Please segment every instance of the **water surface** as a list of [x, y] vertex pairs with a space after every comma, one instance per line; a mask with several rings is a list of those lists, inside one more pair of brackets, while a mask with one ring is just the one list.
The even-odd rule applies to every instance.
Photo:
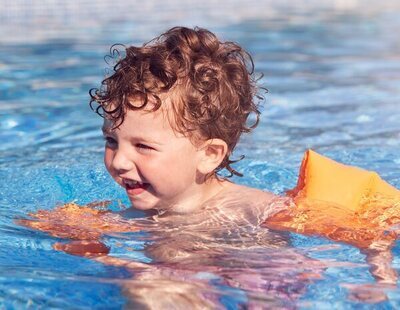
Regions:
[[[103, 143], [100, 130], [101, 119], [88, 108], [88, 89], [98, 86], [105, 73], [103, 57], [113, 43], [137, 44], [150, 39], [172, 26], [179, 25], [207, 27], [224, 39], [240, 42], [253, 55], [258, 73], [265, 73], [260, 83], [269, 89], [260, 126], [252, 135], [243, 138], [235, 154], [246, 154], [246, 158], [235, 166], [246, 175], [236, 182], [279, 193], [295, 185], [298, 167], [304, 150], [311, 148], [346, 163], [376, 170], [393, 185], [400, 187], [400, 108], [400, 46], [396, 29], [400, 29], [400, 11], [396, 2], [361, 1], [333, 1], [329, 4], [319, 4], [307, 1], [295, 1], [291, 4], [275, 4], [271, 1], [250, 1], [245, 4], [238, 1], [191, 3], [149, 1], [144, 5], [132, 0], [109, 3], [84, 1], [80, 4], [66, 4], [61, 1], [45, 2], [33, 1], [26, 6], [24, 1], [5, 2], [0, 13], [0, 22], [0, 148], [0, 302], [4, 308], [72, 308], [76, 309], [119, 308], [129, 304], [125, 287], [143, 285], [139, 282], [133, 282], [131, 272], [125, 268], [107, 265], [55, 251], [51, 245], [59, 239], [15, 225], [14, 219], [40, 209], [52, 209], [57, 205], [72, 201], [83, 204], [95, 201], [112, 200], [114, 211], [129, 204], [122, 191], [108, 176], [102, 164]], [[350, 297], [351, 285], [371, 285], [371, 291], [377, 290], [363, 254], [356, 248], [318, 238], [290, 234], [290, 246], [280, 250], [263, 246], [252, 251], [235, 248], [209, 263], [219, 272], [202, 273], [193, 271], [188, 278], [200, 292], [205, 291], [222, 306], [233, 310], [253, 298], [265, 307], [308, 308], [396, 308], [400, 306], [399, 288], [386, 290], [387, 300], [377, 303], [367, 303]], [[150, 262], [143, 248], [149, 237], [134, 233], [107, 236], [106, 241], [115, 257], [124, 257], [139, 262]], [[262, 294], [256, 284], [241, 290], [222, 275], [235, 273], [242, 283], [261, 277], [270, 285]], [[392, 251], [394, 255], [393, 268], [400, 271], [400, 246], [398, 241]], [[319, 276], [305, 280], [298, 275], [307, 270], [316, 272]], [[319, 261], [329, 267], [320, 269]], [[198, 283], [209, 283], [206, 289]], [[250, 276], [245, 280], [245, 270]]]

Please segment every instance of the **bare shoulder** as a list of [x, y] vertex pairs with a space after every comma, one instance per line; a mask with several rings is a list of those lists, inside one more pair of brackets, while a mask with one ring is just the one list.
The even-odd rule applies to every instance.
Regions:
[[290, 204], [290, 199], [286, 197], [277, 195], [276, 194], [245, 186], [232, 183], [229, 183], [226, 187], [224, 195], [230, 197], [230, 201], [235, 203], [233, 207], [231, 203], [225, 206], [235, 209], [241, 213], [252, 214], [256, 218], [258, 223], [262, 223], [269, 217], [276, 213], [288, 208]]
[[248, 204], [255, 203], [253, 204], [266, 203], [280, 197], [270, 192], [263, 191], [258, 189], [232, 183], [229, 183], [227, 186], [226, 194], [230, 194], [235, 196], [236, 197], [241, 198], [240, 200], [247, 203]]

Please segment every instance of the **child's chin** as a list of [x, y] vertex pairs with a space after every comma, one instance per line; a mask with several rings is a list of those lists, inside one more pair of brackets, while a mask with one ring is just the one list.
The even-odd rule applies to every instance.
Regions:
[[129, 197], [131, 203], [134, 209], [144, 211], [156, 209], [157, 205], [156, 203], [148, 201], [140, 201], [140, 200]]

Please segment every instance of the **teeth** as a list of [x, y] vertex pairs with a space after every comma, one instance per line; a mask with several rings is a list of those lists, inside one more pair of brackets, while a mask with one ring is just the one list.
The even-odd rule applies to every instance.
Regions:
[[139, 182], [134, 180], [130, 180], [126, 179], [125, 178], [124, 183], [129, 186], [134, 186], [138, 184], [142, 184]]

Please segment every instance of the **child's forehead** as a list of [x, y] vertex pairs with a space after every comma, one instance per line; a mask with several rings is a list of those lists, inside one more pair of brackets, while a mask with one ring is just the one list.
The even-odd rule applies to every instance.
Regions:
[[121, 127], [133, 129], [138, 130], [146, 128], [147, 129], [151, 128], [158, 129], [174, 129], [173, 122], [174, 117], [171, 117], [172, 109], [165, 107], [162, 104], [158, 109], [154, 109], [154, 105], [144, 107], [139, 109], [128, 109], [124, 112], [123, 116], [115, 117], [114, 115], [106, 114], [104, 118], [102, 129], [105, 132], [112, 132]]
[[[121, 115], [109, 113], [104, 113], [104, 120], [102, 129], [105, 134], [115, 132], [115, 130], [121, 126], [125, 128], [132, 128], [129, 130], [133, 130], [143, 129], [143, 122], [146, 129], [155, 130], [163, 129], [168, 131], [171, 129], [178, 136], [187, 135], [186, 130], [182, 130], [178, 124], [181, 120], [181, 117], [177, 114], [181, 110], [177, 107], [181, 105], [181, 98], [176, 90], [157, 94], [158, 99], [154, 96], [149, 95], [146, 105], [142, 106], [144, 102], [142, 96], [132, 96], [128, 98], [129, 105], [125, 103], [122, 107], [121, 105], [124, 103], [119, 102], [108, 104], [108, 110], [111, 111], [116, 110], [117, 107], [121, 107], [123, 112]], [[135, 117], [132, 117], [132, 111]]]

